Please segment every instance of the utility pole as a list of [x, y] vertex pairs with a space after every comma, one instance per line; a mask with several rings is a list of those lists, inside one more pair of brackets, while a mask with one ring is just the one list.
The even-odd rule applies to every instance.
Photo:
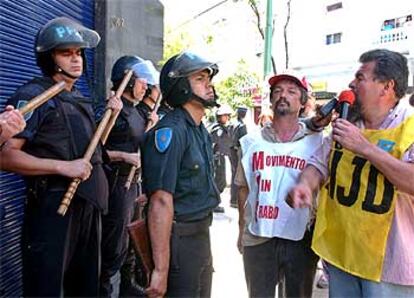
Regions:
[[272, 64], [271, 66], [272, 48], [272, 40], [273, 22], [272, 1], [274, 0], [267, 0], [266, 18], [265, 37], [264, 61], [264, 67], [263, 78], [267, 78], [265, 77], [271, 72]]
[[270, 109], [271, 106], [270, 101], [268, 84], [266, 80], [268, 76], [272, 71], [272, 64], [271, 60], [272, 58], [272, 39], [273, 23], [272, 0], [267, 0], [266, 18], [265, 37], [264, 61], [263, 82], [261, 109], [262, 112]]

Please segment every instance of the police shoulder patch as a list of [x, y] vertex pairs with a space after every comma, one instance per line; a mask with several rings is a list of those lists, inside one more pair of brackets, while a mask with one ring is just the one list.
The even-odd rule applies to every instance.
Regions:
[[172, 129], [168, 127], [164, 127], [166, 128], [161, 128], [156, 130], [155, 133], [155, 144], [156, 148], [160, 153], [164, 153], [168, 148], [171, 142], [173, 133]]
[[[17, 102], [16, 109], [18, 109], [24, 107], [26, 104], [27, 106], [28, 101], [26, 100], [20, 100]], [[25, 114], [24, 116], [24, 120], [27, 121], [32, 117], [33, 113], [33, 111], [30, 112]]]

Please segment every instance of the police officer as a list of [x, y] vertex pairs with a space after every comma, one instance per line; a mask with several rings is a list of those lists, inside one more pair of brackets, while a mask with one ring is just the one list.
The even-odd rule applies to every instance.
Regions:
[[142, 101], [137, 105], [137, 109], [146, 120], [146, 125], [147, 129], [152, 127], [159, 121], [158, 111], [154, 111], [157, 102], [161, 94], [159, 87], [159, 74], [160, 73], [156, 72], [157, 80], [156, 84], [149, 84], [145, 94]]
[[[147, 130], [152, 127], [169, 112], [172, 110], [172, 107], [168, 105], [167, 101], [162, 98], [159, 106], [156, 112], [154, 110], [157, 101], [161, 96], [161, 92], [160, 88], [158, 83], [158, 85], [149, 85], [147, 91], [145, 96], [144, 94], [144, 99], [138, 104], [137, 108], [142, 114], [142, 115], [147, 117], [148, 121], [147, 126]], [[150, 124], [148, 127], [148, 123]]]
[[[227, 185], [226, 178], [226, 155], [229, 159], [230, 155], [230, 148], [232, 145], [232, 139], [229, 123], [232, 112], [232, 109], [228, 105], [224, 104], [216, 111], [216, 122], [212, 125], [210, 133], [213, 145], [214, 163], [214, 173], [215, 181], [220, 193], [222, 193]], [[219, 206], [213, 211], [218, 212], [224, 212], [224, 207]]]
[[[121, 269], [121, 277], [120, 296], [141, 296], [144, 294], [141, 289], [136, 286], [139, 285], [143, 285], [147, 283], [145, 272], [140, 257], [136, 256], [132, 243], [130, 242], [126, 259]], [[136, 105], [136, 109], [141, 116], [145, 123], [144, 126], [146, 131], [155, 125], [159, 119], [157, 111], [154, 111], [157, 102], [161, 96], [161, 92], [159, 86], [159, 72], [154, 69], [154, 78], [153, 82], [147, 84], [147, 89], [142, 100]], [[136, 176], [138, 181], [138, 196], [135, 203], [132, 221], [142, 217], [144, 207], [147, 201], [146, 195], [142, 193], [141, 176], [141, 168], [139, 167], [136, 172]]]
[[240, 141], [239, 143], [240, 138], [247, 134], [246, 124], [243, 122], [247, 112], [247, 107], [237, 107], [237, 120], [231, 126], [232, 146], [230, 147], [230, 151], [231, 173], [232, 173], [231, 180], [231, 191], [230, 206], [237, 208], [237, 187], [234, 182], [234, 180], [236, 173], [238, 161], [240, 157]]
[[[135, 199], [137, 195], [137, 183], [132, 183], [129, 189], [124, 188], [132, 165], [140, 167], [140, 158], [138, 154], [138, 148], [144, 136], [146, 120], [137, 110], [135, 106], [142, 100], [147, 90], [147, 85], [155, 85], [158, 81], [158, 73], [151, 62], [136, 56], [123, 56], [116, 61], [112, 69], [111, 80], [113, 85], [112, 89], [117, 91], [127, 70], [133, 70], [133, 75], [130, 80], [122, 95], [123, 108], [118, 117], [105, 145], [111, 162], [107, 172], [110, 190], [108, 214], [103, 217], [102, 256], [101, 288], [100, 295], [110, 297], [113, 290], [110, 280], [120, 269], [126, 257], [128, 245], [128, 236], [126, 226], [131, 220]], [[130, 280], [132, 276], [123, 276]]]
[[[38, 33], [35, 46], [37, 64], [42, 70], [44, 77], [34, 79], [19, 88], [9, 101], [11, 105], [19, 107], [57, 82], [65, 81], [66, 89], [44, 104], [27, 117], [27, 125], [25, 130], [9, 141], [3, 161], [5, 168], [25, 176], [28, 191], [24, 217], [23, 238], [23, 262], [24, 296], [97, 296], [99, 285], [100, 241], [101, 213], [107, 211], [108, 185], [102, 165], [102, 149], [98, 147], [90, 161], [82, 158], [96, 128], [91, 101], [82, 96], [74, 85], [85, 70], [86, 64], [84, 49], [96, 47], [100, 39], [97, 33], [65, 17], [50, 20]], [[82, 178], [81, 183], [65, 216], [58, 215], [57, 210], [67, 187], [73, 178]], [[123, 107], [119, 99], [112, 97], [109, 101], [109, 107], [119, 110]]]
[[151, 283], [146, 292], [151, 297], [159, 297], [165, 294], [169, 297], [210, 297], [213, 266], [212, 262], [209, 233], [212, 217], [212, 211], [219, 203], [219, 193], [213, 179], [213, 164], [212, 143], [202, 121], [206, 109], [217, 105], [215, 92], [211, 81], [218, 71], [217, 65], [193, 53], [184, 52], [169, 59], [161, 70], [160, 85], [163, 97], [174, 109], [165, 116], [149, 134], [143, 147], [143, 178], [144, 188], [149, 198], [148, 222], [155, 268], [151, 276]]

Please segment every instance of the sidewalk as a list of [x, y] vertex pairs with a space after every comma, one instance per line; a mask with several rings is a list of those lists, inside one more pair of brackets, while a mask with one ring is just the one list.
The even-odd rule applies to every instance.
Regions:
[[[248, 297], [244, 276], [244, 272], [241, 254], [238, 251], [236, 246], [238, 233], [238, 210], [229, 206], [229, 188], [226, 188], [222, 195], [222, 201], [221, 206], [225, 207], [225, 213], [215, 213], [213, 223], [211, 229], [211, 235], [213, 258], [215, 272], [213, 276], [212, 298], [224, 298], [234, 297], [241, 298]], [[318, 298], [323, 298], [328, 297], [328, 289], [319, 289], [315, 287], [313, 297]], [[320, 272], [317, 272], [316, 281], [319, 276]]]

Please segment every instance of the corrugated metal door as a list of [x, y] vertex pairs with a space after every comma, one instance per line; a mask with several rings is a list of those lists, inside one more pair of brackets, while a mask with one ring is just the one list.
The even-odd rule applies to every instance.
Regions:
[[[0, 110], [3, 110], [5, 103], [18, 87], [35, 76], [40, 76], [42, 72], [37, 68], [33, 51], [35, 34], [39, 28], [52, 18], [59, 16], [67, 16], [77, 20], [90, 28], [94, 28], [94, 0], [0, 0]], [[2, 172], [0, 176], [0, 297], [21, 296], [22, 292], [20, 243], [24, 204], [24, 182], [14, 174]], [[94, 66], [94, 52], [88, 49], [87, 53], [88, 61], [88, 77], [92, 78]], [[85, 95], [89, 95], [88, 79], [84, 76], [77, 85]]]

